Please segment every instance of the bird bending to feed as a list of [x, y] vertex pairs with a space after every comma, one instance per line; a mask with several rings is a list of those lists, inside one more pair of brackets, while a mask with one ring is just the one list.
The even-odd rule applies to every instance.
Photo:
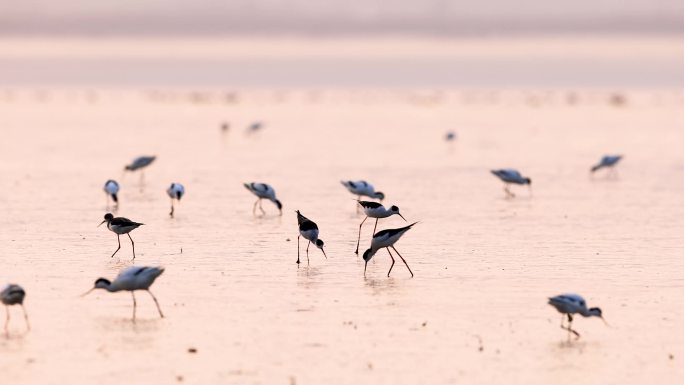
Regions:
[[300, 235], [298, 237], [298, 258], [296, 262], [298, 265], [300, 262], [300, 250], [299, 245], [300, 237], [302, 236], [309, 241], [307, 245], [306, 253], [307, 257], [307, 263], [309, 262], [308, 251], [309, 251], [309, 247], [312, 242], [321, 250], [325, 258], [327, 259], [327, 255], [326, 255], [323, 247], [325, 243], [320, 239], [318, 239], [319, 230], [317, 224], [302, 215], [299, 210], [296, 210]]
[[166, 191], [167, 195], [171, 198], [171, 210], [169, 215], [173, 218], [174, 212], [174, 200], [177, 200], [179, 202], [184, 195], [185, 189], [183, 185], [178, 183], [172, 183]]
[[280, 215], [282, 215], [282, 203], [276, 198], [275, 191], [270, 185], [263, 183], [244, 183], [243, 186], [259, 198], [255, 202], [253, 208], [253, 212], [254, 216], [256, 213], [257, 203], [259, 206], [259, 208], [265, 216], [265, 212], [261, 204], [262, 199], [267, 199], [271, 201], [276, 205], [280, 212]]
[[[607, 322], [603, 318], [601, 309], [597, 307], [591, 308], [587, 308], [586, 301], [580, 295], [574, 294], [562, 294], [548, 299], [548, 304], [552, 306], [562, 314], [561, 323], [561, 328], [568, 331], [568, 337], [569, 339], [572, 332], [578, 339], [581, 335], [576, 331], [572, 329], [573, 314], [579, 314], [585, 317], [595, 316], [601, 318], [607, 325]], [[567, 327], [564, 324], [565, 315], [567, 315], [569, 323]]]
[[154, 301], [158, 310], [160, 317], [164, 318], [157, 299], [149, 289], [156, 279], [164, 272], [164, 268], [160, 267], [145, 267], [133, 266], [124, 269], [120, 272], [114, 281], [112, 282], [104, 278], [98, 278], [95, 282], [94, 287], [82, 295], [83, 297], [96, 289], [104, 289], [109, 292], [130, 291], [133, 299], [133, 322], [135, 322], [136, 314], [136, 301], [134, 291], [139, 290], [145, 290], [150, 294]]
[[411, 274], [412, 278], [414, 276], [410, 268], [405, 260], [393, 246], [402, 236], [402, 235], [418, 222], [414, 222], [408, 226], [396, 229], [388, 229], [380, 231], [374, 235], [371, 243], [371, 247], [364, 252], [363, 257], [365, 262], [364, 275], [365, 276], [368, 261], [375, 255], [377, 251], [383, 248], [386, 248], [392, 260], [392, 263], [387, 274], [388, 278], [394, 265], [395, 261], [389, 249], [390, 247], [394, 250], [404, 263]]
[[362, 207], [364, 212], [366, 216], [359, 226], [359, 232], [357, 241], [357, 245], [355, 253], [358, 255], [358, 252], [360, 241], [361, 228], [364, 223], [369, 217], [376, 219], [375, 226], [373, 232], [374, 235], [377, 228], [378, 220], [381, 218], [386, 218], [396, 214], [406, 221], [406, 220], [400, 213], [398, 207], [393, 205], [388, 210], [381, 204], [376, 202], [364, 201], [358, 201], [358, 204]]
[[131, 164], [125, 166], [125, 170], [128, 171], [135, 171], [139, 169], [142, 169], [150, 165], [156, 158], [156, 156], [142, 156], [135, 159], [134, 160]]
[[118, 205], [118, 195], [117, 195], [120, 189], [119, 184], [114, 180], [109, 179], [111, 180], [107, 180], [104, 186], [104, 190], [107, 195], [107, 206], [109, 203], [109, 197], [112, 197], [111, 198], [115, 204], [116, 205]]
[[22, 308], [27, 329], [29, 332], [30, 327], [27, 314], [23, 303], [25, 296], [25, 290], [21, 286], [14, 284], [9, 284], [0, 291], [0, 298], [2, 302], [6, 308], [6, 318], [5, 327], [4, 327], [6, 336], [9, 337], [9, 329], [8, 329], [10, 317], [9, 306], [15, 305], [19, 304]]
[[[341, 183], [350, 193], [357, 195], [359, 202], [362, 196], [366, 196], [373, 199], [377, 199], [381, 201], [385, 198], [385, 194], [378, 191], [376, 192], [373, 186], [365, 181], [361, 180], [359, 181], [341, 181]], [[358, 213], [358, 205], [357, 208]]]
[[531, 188], [531, 179], [527, 177], [522, 176], [519, 171], [512, 169], [501, 169], [497, 170], [491, 170], [492, 175], [493, 174], [503, 181], [505, 185], [504, 190], [509, 198], [516, 196], [509, 189], [509, 184], [516, 184], [523, 185], [527, 184]]
[[119, 251], [120, 247], [120, 234], [127, 234], [132, 243], [133, 253], [133, 259], [135, 259], [135, 253], [134, 242], [131, 237], [129, 233], [133, 230], [144, 224], [140, 223], [134, 222], [129, 219], [121, 217], [114, 217], [110, 212], [104, 215], [104, 220], [97, 227], [106, 222], [109, 230], [117, 234], [118, 247], [111, 257], [112, 257]]
[[622, 159], [622, 155], [607, 155], [603, 156], [599, 163], [591, 168], [591, 172], [592, 174], [600, 169], [605, 168], [609, 168], [609, 175], [614, 175], [616, 171], [614, 166]]

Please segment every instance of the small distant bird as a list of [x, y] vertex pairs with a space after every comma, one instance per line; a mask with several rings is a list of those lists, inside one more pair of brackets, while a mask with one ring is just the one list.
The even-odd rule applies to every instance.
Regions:
[[375, 226], [373, 232], [374, 235], [377, 228], [378, 220], [381, 218], [386, 218], [396, 214], [406, 221], [406, 220], [400, 213], [398, 207], [393, 205], [388, 210], [381, 204], [376, 202], [364, 201], [358, 201], [358, 204], [362, 207], [364, 212], [366, 216], [359, 226], [359, 232], [355, 254], [359, 255], [358, 252], [360, 241], [361, 228], [364, 223], [369, 217], [376, 219]]
[[131, 237], [129, 233], [133, 230], [144, 224], [140, 223], [134, 222], [129, 219], [121, 217], [114, 217], [110, 212], [104, 215], [104, 220], [97, 227], [106, 222], [109, 230], [117, 234], [118, 247], [111, 257], [113, 257], [120, 249], [120, 234], [127, 234], [132, 243], [133, 253], [133, 259], [135, 259], [135, 253], [134, 242]]
[[255, 133], [263, 128], [263, 123], [261, 122], [255, 122], [251, 124], [250, 124], [247, 129], [247, 134]]
[[142, 156], [137, 158], [132, 162], [132, 163], [126, 166], [125, 165], [125, 170], [128, 171], [135, 171], [141, 169], [142, 169], [150, 165], [156, 158], [156, 156]]
[[109, 179], [111, 180], [107, 180], [104, 186], [104, 190], [106, 193], [108, 198], [107, 199], [107, 203], [109, 203], [109, 197], [112, 197], [111, 198], [115, 204], [116, 205], [118, 205], [118, 197], [117, 195], [119, 191], [119, 184], [114, 180]]
[[600, 162], [591, 168], [591, 172], [594, 173], [600, 169], [605, 168], [609, 169], [609, 174], [613, 174], [616, 172], [614, 166], [622, 159], [622, 155], [605, 155], [600, 161]]
[[157, 299], [149, 289], [156, 279], [164, 272], [164, 268], [160, 267], [146, 267], [132, 266], [122, 270], [113, 282], [103, 278], [98, 278], [95, 282], [94, 287], [82, 295], [83, 297], [96, 289], [104, 289], [109, 292], [126, 291], [130, 291], [133, 299], [133, 322], [135, 322], [136, 314], [136, 301], [134, 291], [139, 290], [145, 290], [151, 295], [155, 303], [161, 318], [164, 318]]
[[514, 197], [515, 195], [509, 189], [509, 184], [516, 184], [523, 185], [527, 184], [531, 189], [531, 179], [527, 177], [522, 176], [519, 171], [512, 169], [501, 169], [497, 170], [491, 170], [491, 173], [495, 175], [505, 183], [504, 191], [508, 197]]
[[[597, 307], [591, 308], [587, 308], [584, 298], [576, 294], [565, 294], [548, 298], [548, 304], [552, 306], [562, 314], [561, 324], [561, 328], [568, 331], [568, 338], [570, 338], [570, 333], [574, 334], [578, 339], [581, 335], [576, 331], [572, 329], [573, 314], [579, 314], [585, 317], [595, 316], [601, 318], [607, 325], [607, 322], [603, 318], [601, 309]], [[567, 327], [564, 324], [565, 315], [567, 315], [568, 321], [569, 323]]]
[[282, 203], [276, 198], [275, 191], [270, 185], [263, 183], [256, 183], [254, 182], [250, 183], [244, 183], [243, 186], [259, 198], [255, 202], [253, 208], [253, 214], [255, 214], [258, 203], [260, 211], [265, 215], [265, 212], [261, 204], [262, 199], [267, 199], [271, 201], [276, 205], [280, 212], [280, 215], [282, 215]]
[[[381, 192], [376, 192], [373, 186], [367, 182], [362, 180], [358, 181], [341, 181], [341, 184], [351, 193], [358, 196], [357, 200], [359, 200], [360, 202], [361, 196], [365, 196], [382, 201], [385, 197], [385, 194]], [[358, 211], [358, 205], [357, 208]]]
[[456, 138], [456, 133], [453, 131], [448, 131], [445, 136], [445, 140], [449, 142], [454, 141]]
[[169, 215], [173, 218], [174, 212], [174, 200], [177, 200], [179, 202], [184, 195], [185, 189], [183, 185], [179, 183], [172, 183], [166, 191], [167, 195], [171, 198], [171, 210]]
[[223, 133], [228, 132], [229, 128], [230, 128], [230, 124], [226, 122], [225, 122], [221, 124], [221, 129]]
[[404, 263], [411, 274], [412, 278], [414, 276], [410, 268], [405, 260], [393, 246], [401, 237], [401, 236], [417, 223], [416, 221], [408, 226], [396, 229], [388, 229], [380, 231], [374, 235], [371, 243], [371, 247], [364, 252], [363, 257], [365, 262], [364, 275], [365, 276], [368, 261], [375, 255], [377, 251], [383, 248], [386, 248], [392, 260], [392, 263], [387, 274], [388, 278], [395, 262], [394, 258], [389, 250], [390, 246], [394, 250]]
[[0, 292], [0, 298], [6, 309], [5, 335], [9, 338], [9, 329], [8, 329], [10, 317], [9, 306], [16, 305], [20, 305], [22, 309], [27, 329], [29, 332], [30, 327], [27, 314], [23, 303], [25, 296], [25, 290], [21, 286], [14, 284], [10, 284], [6, 286]]
[[296, 262], [298, 265], [300, 262], [300, 250], [299, 245], [300, 237], [302, 236], [309, 241], [307, 245], [306, 254], [307, 252], [307, 263], [309, 262], [308, 251], [309, 251], [309, 247], [312, 242], [321, 250], [325, 258], [327, 259], [327, 256], [323, 248], [324, 244], [322, 240], [318, 238], [319, 230], [317, 224], [302, 215], [299, 210], [296, 210], [299, 228], [298, 245], [298, 258]]

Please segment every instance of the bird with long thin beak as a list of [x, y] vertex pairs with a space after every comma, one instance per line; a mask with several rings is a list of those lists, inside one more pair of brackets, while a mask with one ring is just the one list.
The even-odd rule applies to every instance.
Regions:
[[113, 257], [120, 249], [120, 234], [127, 234], [132, 243], [133, 253], [133, 259], [135, 259], [135, 249], [134, 242], [131, 237], [129, 233], [133, 230], [144, 224], [131, 221], [132, 220], [122, 217], [114, 217], [110, 212], [104, 215], [104, 219], [98, 226], [98, 227], [106, 222], [109, 230], [117, 234], [118, 247], [111, 257]]

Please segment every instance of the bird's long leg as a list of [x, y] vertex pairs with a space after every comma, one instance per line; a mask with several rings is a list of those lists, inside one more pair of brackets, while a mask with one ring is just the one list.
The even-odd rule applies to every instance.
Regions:
[[392, 263], [389, 270], [387, 274], [388, 278], [390, 275], [390, 273], [395, 263], [395, 260], [390, 251], [389, 248], [386, 248], [392, 260]]
[[28, 318], [27, 313], [23, 304], [21, 304], [21, 305], [23, 312], [26, 324], [27, 330], [28, 331], [30, 331], [31, 330], [30, 325]]
[[136, 300], [134, 293], [134, 291], [131, 291], [133, 302], [133, 317], [132, 319], [135, 324], [136, 316], [136, 309], [137, 305]]
[[373, 232], [373, 236], [374, 236], [376, 231], [379, 218], [376, 218], [376, 220]]
[[509, 183], [508, 185], [506, 182], [504, 189], [506, 196], [511, 198], [515, 196], [515, 194], [510, 191]]
[[563, 324], [563, 319], [561, 323], [561, 328], [568, 331], [568, 340], [570, 340], [572, 334], [574, 334], [577, 338], [581, 337], [579, 333], [572, 329], [571, 325], [572, 325], [573, 318], [571, 314], [567, 314], [568, 320], [569, 322], [567, 327], [566, 328]]
[[266, 213], [262, 206], [262, 201], [263, 200], [259, 199], [259, 208], [262, 213], [262, 215], [265, 215]]
[[404, 263], [411, 274], [412, 278], [414, 275], [411, 270], [409, 266], [405, 260], [396, 249], [396, 248], [393, 247], [395, 246], [391, 246], [393, 250], [394, 250]]
[[8, 327], [10, 318], [9, 310], [9, 306], [6, 305], [5, 307], [6, 311], [6, 321], [4, 327], [6, 337], [9, 338], [9, 331]]
[[301, 235], [298, 235], [298, 258], [296, 262], [298, 264], [300, 264], [300, 239]]
[[113, 257], [120, 249], [120, 235], [118, 234], [117, 233], [118, 247], [112, 255], [111, 257]]
[[367, 215], [361, 223], [359, 227], [359, 231], [358, 236], [357, 245], [355, 253], [356, 254], [358, 255], [359, 246], [360, 242], [360, 238], [361, 230], [363, 223], [367, 220], [368, 216]]
[[155, 303], [161, 318], [164, 318], [164, 316], [161, 310], [158, 302], [156, 298], [150, 290], [148, 289], [147, 291], [152, 297]]
[[307, 264], [309, 264], [309, 247], [311, 243], [311, 241], [309, 241], [307, 245], [306, 253], [307, 259]]
[[132, 245], [133, 255], [133, 261], [135, 258], [135, 249], [134, 242], [131, 237], [130, 234], [131, 233], [127, 233], [128, 236], [131, 241]]
[[175, 200], [171, 199], [171, 207], [170, 214], [169, 212], [170, 217], [173, 217], [174, 213], [174, 201]]
[[253, 215], [256, 215], [256, 211], [257, 205], [261, 199], [262, 198], [258, 198], [255, 202], [253, 206]]

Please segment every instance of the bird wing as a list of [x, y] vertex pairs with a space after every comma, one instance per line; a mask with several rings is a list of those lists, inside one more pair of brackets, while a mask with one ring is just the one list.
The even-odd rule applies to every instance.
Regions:
[[415, 222], [405, 227], [394, 229], [388, 229], [382, 230], [374, 235], [373, 238], [380, 238], [387, 237], [389, 238], [406, 231], [419, 222]]
[[317, 224], [312, 221], [308, 220], [304, 221], [299, 224], [299, 230], [301, 231], [318, 230]]
[[375, 209], [381, 207], [383, 205], [377, 202], [365, 201], [358, 201], [358, 202], [363, 208], [370, 209]]
[[118, 226], [125, 226], [142, 225], [142, 223], [138, 223], [130, 220], [130, 219], [122, 217], [116, 217], [111, 220], [111, 225]]

